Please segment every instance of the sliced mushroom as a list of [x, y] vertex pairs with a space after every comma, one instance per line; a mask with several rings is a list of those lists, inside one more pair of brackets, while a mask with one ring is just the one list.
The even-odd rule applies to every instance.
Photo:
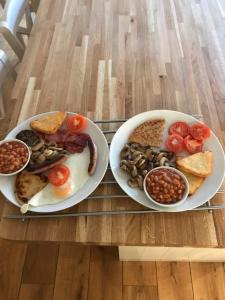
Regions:
[[168, 159], [166, 157], [162, 157], [160, 160], [160, 166], [164, 166], [167, 161], [168, 163]]
[[159, 161], [164, 157], [166, 156], [165, 152], [160, 152], [157, 156], [157, 161]]
[[147, 164], [146, 159], [143, 158], [139, 160], [137, 166], [138, 168], [143, 169], [145, 168]]
[[46, 159], [45, 155], [41, 154], [40, 154], [37, 159], [37, 162], [40, 163], [44, 162]]
[[141, 189], [143, 189], [143, 177], [140, 175], [137, 176], [138, 187]]
[[138, 173], [136, 166], [132, 166], [130, 170], [131, 175], [132, 177], [136, 177]]
[[154, 154], [153, 154], [151, 149], [147, 149], [145, 153], [146, 157], [150, 160], [154, 157]]
[[141, 173], [144, 177], [148, 172], [148, 170], [145, 169], [141, 171]]
[[35, 152], [36, 151], [40, 150], [44, 145], [44, 141], [42, 140], [30, 149], [33, 149], [31, 150]]
[[43, 153], [43, 155], [45, 155], [47, 157], [51, 156], [53, 154], [53, 150], [47, 149], [45, 149]]
[[126, 148], [123, 148], [120, 153], [120, 157], [121, 159], [125, 159], [129, 156], [130, 152], [130, 150]]
[[137, 178], [132, 178], [128, 180], [128, 185], [133, 188], [137, 188], [139, 186], [138, 183]]

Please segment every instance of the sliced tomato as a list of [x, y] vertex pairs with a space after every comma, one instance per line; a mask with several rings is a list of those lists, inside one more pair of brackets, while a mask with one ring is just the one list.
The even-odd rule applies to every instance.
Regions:
[[170, 151], [176, 153], [180, 152], [184, 150], [184, 145], [183, 141], [184, 141], [183, 137], [177, 134], [172, 134], [170, 135], [169, 135], [166, 141], [166, 148]]
[[194, 124], [190, 127], [190, 133], [193, 138], [197, 140], [203, 140], [209, 138], [211, 133], [210, 130], [211, 129], [204, 124], [198, 123]]
[[54, 185], [57, 186], [63, 185], [68, 179], [70, 174], [70, 171], [68, 167], [64, 165], [60, 165], [53, 168], [50, 172], [48, 176], [49, 182]]
[[177, 134], [183, 137], [186, 137], [189, 133], [189, 125], [185, 122], [180, 121], [173, 123], [169, 128], [169, 134]]
[[75, 133], [83, 131], [87, 126], [87, 121], [86, 117], [85, 117], [81, 115], [70, 115], [72, 116], [68, 116], [67, 121], [67, 127], [71, 132]]
[[187, 136], [184, 140], [184, 144], [187, 151], [192, 154], [199, 152], [201, 152], [203, 147], [203, 141], [197, 140], [192, 138], [192, 136], [188, 135], [190, 136]]

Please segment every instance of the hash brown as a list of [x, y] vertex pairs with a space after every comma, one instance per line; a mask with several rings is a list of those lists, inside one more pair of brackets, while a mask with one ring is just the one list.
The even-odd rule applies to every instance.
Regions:
[[212, 171], [212, 160], [213, 156], [211, 151], [204, 151], [206, 152], [201, 152], [185, 157], [184, 158], [177, 161], [177, 165], [179, 169], [188, 173], [201, 177], [206, 177], [210, 175]]
[[61, 111], [41, 117], [39, 119], [32, 121], [30, 125], [32, 129], [37, 130], [35, 131], [41, 132], [47, 134], [53, 134], [57, 131], [64, 121], [66, 117], [66, 113], [64, 112], [60, 112]]

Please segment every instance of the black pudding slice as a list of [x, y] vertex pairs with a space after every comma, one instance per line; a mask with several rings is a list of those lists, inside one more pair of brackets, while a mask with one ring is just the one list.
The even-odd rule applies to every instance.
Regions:
[[16, 137], [18, 139], [22, 141], [28, 145], [29, 147], [33, 147], [34, 146], [38, 143], [40, 142], [40, 138], [34, 131], [30, 130], [23, 130], [17, 134]]

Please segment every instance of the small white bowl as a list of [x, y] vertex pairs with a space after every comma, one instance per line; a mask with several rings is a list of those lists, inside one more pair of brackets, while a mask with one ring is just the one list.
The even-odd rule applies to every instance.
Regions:
[[22, 166], [24, 167], [22, 167], [16, 171], [12, 173], [1, 173], [0, 171], [0, 176], [12, 176], [17, 174], [23, 170], [27, 165], [29, 163], [31, 152], [29, 148], [24, 142], [17, 139], [6, 139], [8, 140], [4, 140], [0, 141], [0, 146], [6, 143], [11, 142], [17, 142], [25, 146], [28, 152], [28, 157], [27, 162]]
[[[154, 203], [160, 206], [165, 207], [173, 207], [177, 206], [181, 204], [187, 199], [189, 192], [189, 185], [188, 181], [186, 177], [183, 173], [176, 169], [172, 167], [164, 166], [160, 167], [158, 167], [153, 169], [146, 174], [143, 185], [144, 186], [144, 190], [147, 197]], [[185, 190], [182, 199], [174, 203], [170, 204], [163, 204], [159, 202], [158, 202], [151, 197], [148, 192], [146, 188], [146, 180], [149, 175], [150, 174], [154, 171], [158, 170], [160, 169], [167, 169], [171, 170], [181, 176], [185, 183]]]

